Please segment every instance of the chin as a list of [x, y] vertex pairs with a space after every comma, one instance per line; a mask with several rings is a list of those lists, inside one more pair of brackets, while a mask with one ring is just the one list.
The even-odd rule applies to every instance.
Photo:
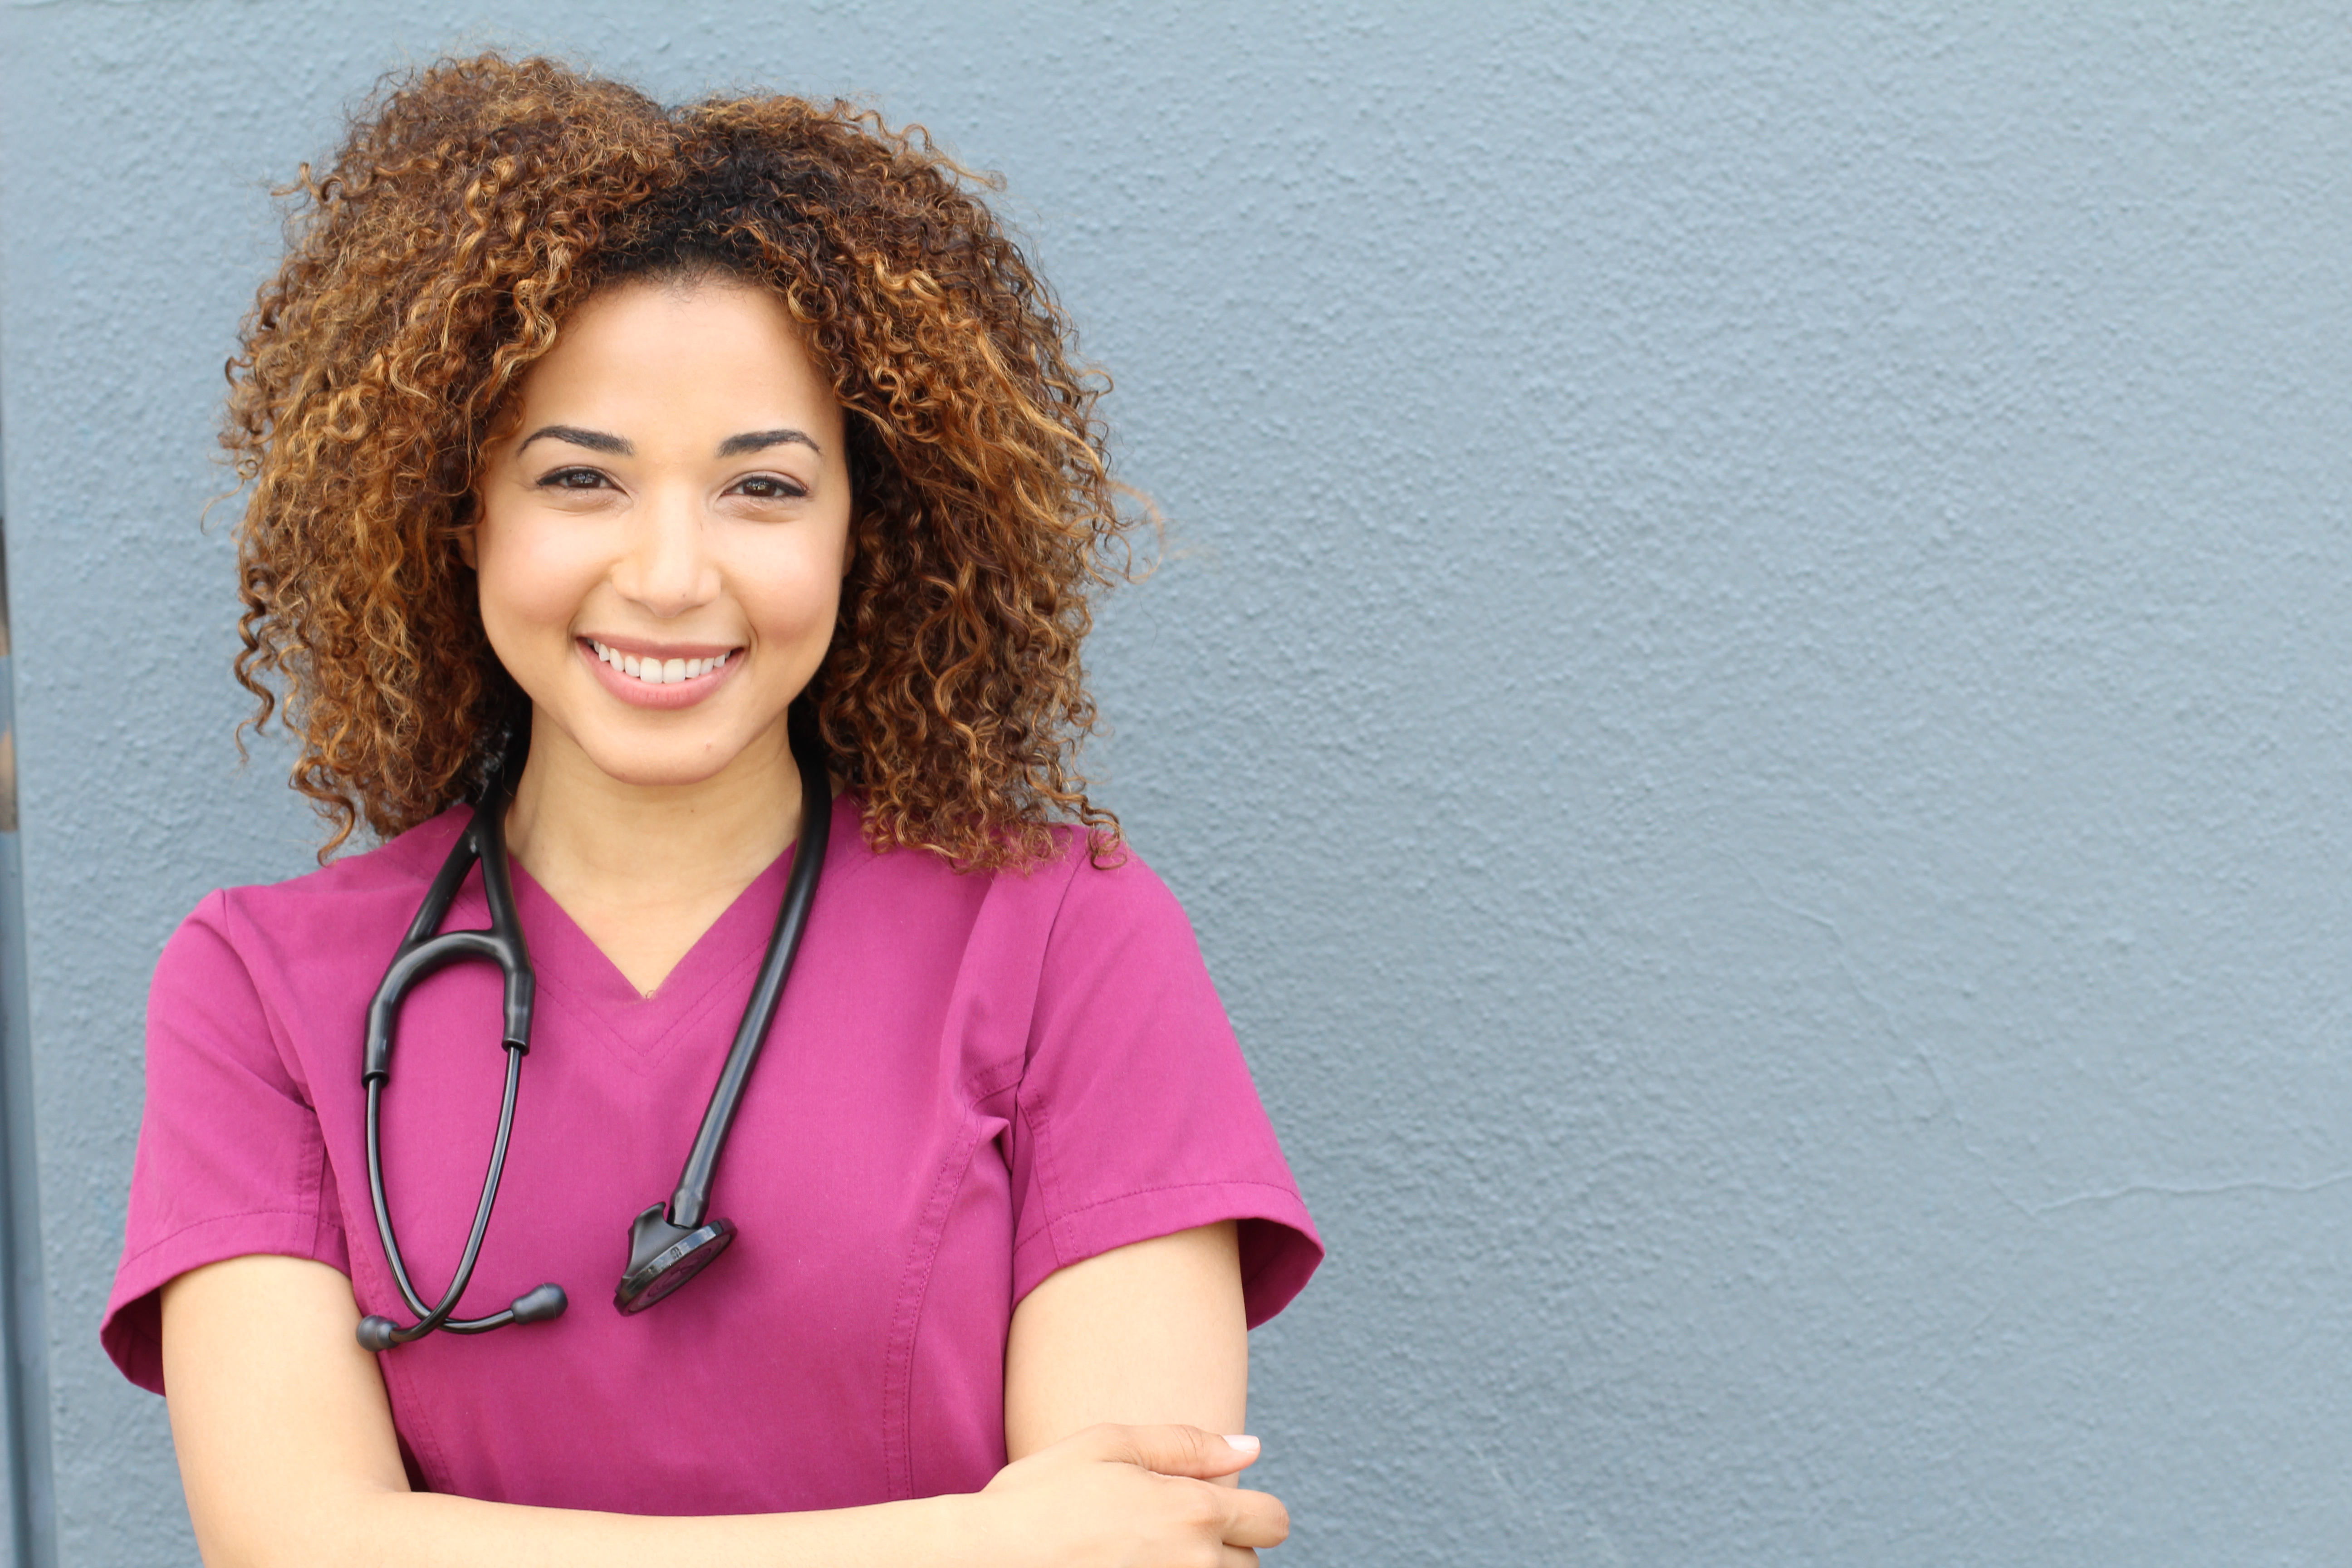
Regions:
[[638, 788], [684, 787], [703, 784], [724, 771], [741, 748], [635, 744], [616, 741], [584, 749], [590, 762], [614, 782]]

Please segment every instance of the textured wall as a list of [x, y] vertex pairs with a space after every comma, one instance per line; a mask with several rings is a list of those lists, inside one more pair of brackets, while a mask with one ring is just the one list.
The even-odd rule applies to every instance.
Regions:
[[140, 999], [156, 946], [203, 889], [299, 869], [309, 828], [277, 784], [281, 755], [234, 771], [226, 541], [198, 532], [219, 363], [272, 241], [266, 185], [330, 142], [339, 106], [382, 68], [484, 38], [568, 49], [673, 97], [730, 81], [867, 94], [1010, 178], [1013, 207], [1108, 364], [1127, 471], [1174, 520], [1171, 563], [1108, 612], [1096, 663], [1118, 737], [1098, 753], [1136, 838], [1186, 899], [1334, 1255], [1318, 1284], [1257, 1343], [1263, 1473], [1295, 1509], [1290, 1564], [2315, 1563], [2352, 1538], [2352, 1146], [2350, 531], [2352, 21], [2336, 6], [1878, 6], [1534, 7], [767, 5], [54, 4], [0, 8], [6, 456], [60, 1540], [71, 1565], [190, 1560], [158, 1405], [117, 1381], [94, 1347], [137, 1115]]

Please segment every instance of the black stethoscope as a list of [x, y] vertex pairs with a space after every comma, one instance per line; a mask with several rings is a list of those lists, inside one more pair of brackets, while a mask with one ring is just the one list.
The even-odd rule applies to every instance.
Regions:
[[[430, 887], [369, 1007], [363, 1060], [369, 1185], [379, 1232], [398, 1289], [417, 1321], [404, 1327], [380, 1314], [362, 1318], [356, 1333], [362, 1347], [380, 1352], [440, 1330], [468, 1334], [555, 1318], [565, 1310], [569, 1299], [556, 1283], [540, 1284], [498, 1312], [468, 1320], [450, 1315], [470, 1281], [492, 1211], [512, 1129], [521, 1059], [529, 1050], [536, 984], [515, 910], [502, 823], [522, 758], [518, 745], [499, 766]], [[496, 962], [504, 975], [505, 1079], [496, 1137], [476, 1214], [452, 1283], [437, 1303], [428, 1306], [413, 1283], [394, 1236], [380, 1152], [381, 1106], [399, 1012], [408, 993], [423, 977], [468, 957]], [[614, 1301], [623, 1314], [640, 1312], [675, 1291], [725, 1251], [737, 1232], [730, 1220], [707, 1218], [709, 1189], [718, 1159], [790, 973], [822, 871], [831, 816], [830, 782], [811, 715], [795, 704], [787, 731], [802, 784], [803, 816], [793, 868], [760, 973], [675, 1191], [637, 1216], [630, 1228], [628, 1262]], [[438, 932], [458, 890], [478, 860], [491, 921], [488, 928]]]

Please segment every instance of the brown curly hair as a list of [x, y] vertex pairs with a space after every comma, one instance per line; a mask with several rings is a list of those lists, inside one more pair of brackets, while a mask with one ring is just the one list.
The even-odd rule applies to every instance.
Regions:
[[1022, 865], [1049, 852], [1051, 820], [1082, 823], [1100, 855], [1118, 844], [1117, 818], [1088, 800], [1074, 752], [1097, 722], [1078, 658], [1093, 593], [1126, 573], [1126, 528], [1094, 408], [1108, 383], [1076, 363], [1069, 321], [973, 188], [993, 188], [938, 152], [919, 127], [893, 132], [873, 111], [776, 95], [708, 100], [678, 110], [545, 59], [486, 55], [438, 64], [386, 85], [323, 174], [301, 169], [285, 260], [245, 324], [222, 438], [250, 493], [236, 535], [244, 610], [236, 670], [266, 725], [277, 705], [302, 747], [291, 778], [332, 826], [322, 861], [364, 823], [381, 837], [404, 830], [475, 791], [523, 701], [489, 649], [458, 545], [485, 444], [499, 437], [520, 381], [588, 295], [625, 279], [722, 271], [768, 287], [788, 306], [847, 416], [855, 550], [835, 634], [811, 689], [832, 765], [862, 795], [869, 843], [926, 847], [967, 868]]

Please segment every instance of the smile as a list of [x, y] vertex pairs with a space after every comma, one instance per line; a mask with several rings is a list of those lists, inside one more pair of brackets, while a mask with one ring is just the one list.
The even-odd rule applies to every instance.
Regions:
[[732, 656], [732, 650], [709, 658], [664, 659], [625, 653], [590, 637], [585, 640], [598, 660], [648, 686], [674, 685], [698, 679], [724, 668]]

